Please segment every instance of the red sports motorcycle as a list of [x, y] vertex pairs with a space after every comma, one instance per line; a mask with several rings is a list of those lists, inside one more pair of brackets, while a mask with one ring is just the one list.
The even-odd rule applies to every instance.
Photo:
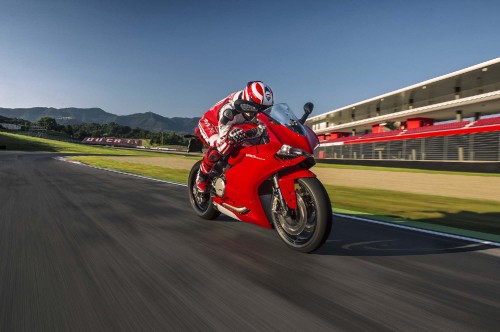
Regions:
[[235, 108], [248, 116], [254, 116], [254, 121], [240, 126], [245, 130], [247, 139], [235, 146], [231, 154], [221, 159], [213, 168], [210, 174], [211, 186], [210, 193], [200, 193], [195, 186], [196, 177], [201, 161], [197, 162], [190, 171], [188, 183], [189, 198], [194, 211], [203, 219], [214, 219], [222, 213], [240, 221], [249, 222], [268, 228], [275, 228], [283, 241], [292, 249], [302, 252], [310, 252], [321, 246], [328, 238], [331, 228], [332, 209], [329, 197], [323, 185], [309, 169], [315, 164], [313, 153], [319, 142], [313, 131], [303, 124], [314, 106], [308, 102], [304, 107], [305, 115], [299, 120], [286, 104], [277, 104], [262, 111], [250, 102], [236, 101]]

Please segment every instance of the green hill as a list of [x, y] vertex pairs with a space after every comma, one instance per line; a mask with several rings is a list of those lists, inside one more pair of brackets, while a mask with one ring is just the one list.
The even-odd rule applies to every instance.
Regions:
[[106, 112], [99, 108], [61, 108], [61, 109], [42, 107], [35, 107], [31, 108], [0, 108], [0, 116], [4, 116], [10, 118], [24, 119], [32, 122], [36, 122], [43, 117], [50, 117], [56, 119], [57, 123], [61, 125], [85, 123], [93, 123], [104, 124], [112, 122], [122, 125], [134, 128], [136, 127], [157, 132], [162, 131], [191, 132], [197, 125], [199, 118], [183, 118], [179, 117], [169, 118], [150, 112], [127, 115], [121, 116]]

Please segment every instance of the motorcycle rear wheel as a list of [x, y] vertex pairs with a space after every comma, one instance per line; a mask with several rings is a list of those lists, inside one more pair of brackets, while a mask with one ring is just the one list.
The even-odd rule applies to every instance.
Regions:
[[272, 217], [273, 223], [279, 236], [288, 247], [300, 252], [308, 253], [320, 247], [327, 240], [331, 230], [332, 220], [332, 211], [329, 197], [325, 189], [319, 180], [315, 178], [302, 178], [297, 180], [296, 184], [297, 210], [293, 211], [291, 216], [286, 216], [280, 206], [279, 199], [275, 196], [272, 203], [273, 209]]
[[189, 200], [193, 209], [199, 217], [204, 218], [202, 219], [212, 220], [216, 218], [221, 214], [216, 209], [213, 204], [213, 198], [210, 193], [202, 194], [198, 193], [196, 187], [196, 179], [198, 171], [200, 167], [201, 161], [198, 161], [192, 168], [189, 175], [188, 180], [188, 190]]

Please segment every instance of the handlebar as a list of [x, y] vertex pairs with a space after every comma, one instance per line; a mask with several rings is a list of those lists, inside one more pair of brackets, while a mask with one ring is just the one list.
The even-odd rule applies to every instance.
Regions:
[[259, 136], [262, 136], [266, 129], [266, 127], [264, 124], [260, 124], [254, 128], [247, 131], [245, 133], [248, 139], [249, 138], [255, 138]]
[[245, 132], [245, 136], [247, 137], [236, 144], [239, 145], [242, 143], [252, 140], [252, 139], [261, 138], [263, 137], [267, 130], [266, 126], [261, 123], [255, 127], [246, 131]]

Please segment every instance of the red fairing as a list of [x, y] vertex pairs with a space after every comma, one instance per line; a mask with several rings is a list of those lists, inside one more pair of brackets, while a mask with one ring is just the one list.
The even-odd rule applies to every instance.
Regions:
[[260, 185], [278, 171], [285, 169], [298, 164], [306, 158], [302, 157], [289, 161], [284, 161], [275, 157], [275, 153], [280, 148], [282, 144], [277, 142], [271, 142], [267, 144], [252, 146], [241, 149], [237, 157], [230, 159], [229, 164], [236, 164], [226, 172], [225, 175], [227, 185], [225, 189], [224, 197], [215, 197], [214, 202], [221, 205], [224, 203], [234, 207], [247, 207], [250, 211], [245, 214], [237, 214], [237, 217], [243, 221], [251, 222], [270, 229], [271, 225], [262, 207], [258, 191]]
[[299, 178], [305, 178], [316, 177], [316, 175], [309, 170], [304, 169], [300, 170], [292, 170], [287, 172], [280, 177], [279, 181], [279, 185], [283, 196], [287, 204], [290, 209], [297, 209], [297, 205], [295, 189], [295, 181]]
[[[298, 178], [316, 177], [308, 168], [310, 164], [303, 163], [309, 156], [301, 156], [290, 159], [279, 158], [276, 154], [284, 144], [301, 149], [311, 155], [318, 142], [316, 135], [309, 129], [305, 127], [305, 135], [301, 135], [281, 124], [275, 122], [263, 114], [259, 114], [258, 118], [260, 122], [266, 125], [269, 141], [265, 144], [235, 148], [232, 153], [227, 163], [232, 166], [224, 173], [225, 184], [223, 197], [215, 195], [213, 199], [215, 204], [226, 209], [236, 218], [246, 222], [250, 222], [271, 229], [271, 223], [267, 216], [259, 195], [259, 189], [265, 181], [270, 180], [275, 174], [279, 174], [279, 186], [288, 207], [292, 209], [297, 209], [295, 183]], [[237, 125], [246, 131], [256, 126], [255, 124]]]
[[315, 147], [320, 143], [315, 133], [308, 127], [304, 126], [306, 133], [305, 137], [279, 124], [272, 123], [268, 118], [261, 114], [259, 114], [259, 120], [265, 123], [268, 129], [268, 131], [273, 133], [275, 138], [279, 141], [294, 147], [300, 148], [310, 154], [313, 154]]

